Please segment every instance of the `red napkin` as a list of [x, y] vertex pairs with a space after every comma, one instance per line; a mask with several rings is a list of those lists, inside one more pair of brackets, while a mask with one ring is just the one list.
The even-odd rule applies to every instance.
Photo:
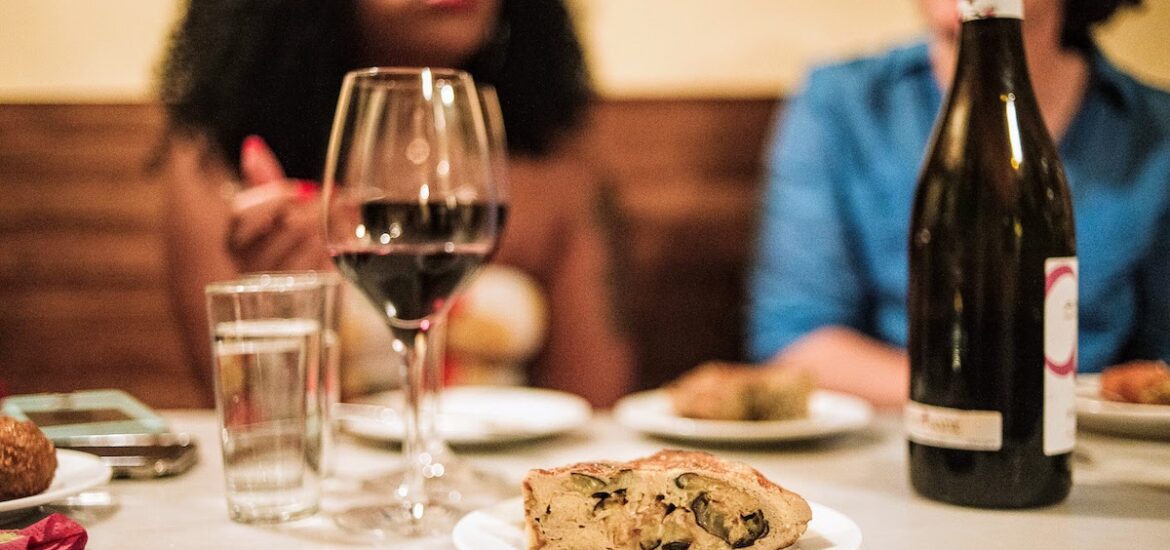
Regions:
[[83, 550], [86, 546], [88, 539], [88, 534], [83, 527], [66, 516], [58, 513], [54, 513], [34, 524], [23, 529], [10, 531], [0, 530], [0, 550]]

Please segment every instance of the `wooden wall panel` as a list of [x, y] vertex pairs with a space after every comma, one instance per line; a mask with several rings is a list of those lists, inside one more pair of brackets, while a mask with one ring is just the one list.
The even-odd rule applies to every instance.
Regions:
[[158, 223], [161, 192], [143, 169], [164, 122], [161, 109], [153, 105], [0, 105], [0, 377], [13, 393], [118, 387], [157, 407], [207, 406], [181, 353], [163, 287], [162, 244]]
[[593, 136], [599, 162], [604, 165], [622, 246], [616, 248], [620, 267], [619, 302], [634, 340], [639, 369], [638, 383], [641, 388], [656, 387], [706, 359], [739, 360], [743, 359], [744, 275], [750, 257], [758, 200], [763, 147], [778, 102], [773, 99], [725, 100], [662, 100], [605, 101], [598, 105]]
[[[157, 105], [0, 105], [0, 377], [12, 392], [59, 391], [118, 386], [157, 407], [205, 406], [191, 367], [185, 364], [166, 301], [159, 220], [161, 191], [143, 169], [165, 121]], [[608, 100], [598, 103], [590, 136], [596, 157], [605, 174], [612, 224], [623, 246], [617, 247], [619, 306], [636, 348], [640, 387], [654, 387], [703, 360], [741, 358], [743, 293], [742, 282], [750, 251], [758, 193], [761, 150], [776, 102], [762, 100]]]

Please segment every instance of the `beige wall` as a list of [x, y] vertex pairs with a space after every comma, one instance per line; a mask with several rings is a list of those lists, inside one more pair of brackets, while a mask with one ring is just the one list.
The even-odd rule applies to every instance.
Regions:
[[[922, 27], [917, 0], [570, 0], [578, 12], [599, 89], [608, 95], [733, 96], [769, 95], [798, 86], [809, 63], [869, 52], [920, 35]], [[1144, 0], [1144, 9], [1117, 17], [1101, 35], [1102, 47], [1110, 57], [1147, 81], [1170, 89], [1170, 0]]]
[[[570, 0], [579, 20], [599, 91], [608, 96], [765, 96], [797, 86], [809, 63], [872, 51], [916, 35], [921, 25], [913, 0]], [[0, 0], [0, 20], [5, 24], [0, 36], [0, 102], [135, 101], [151, 97], [154, 66], [182, 0]], [[1111, 57], [1151, 82], [1170, 88], [1170, 48], [1165, 35], [1170, 28], [1170, 0], [1147, 0], [1144, 13], [1123, 17], [1103, 33], [1102, 44]]]
[[147, 98], [151, 93], [151, 82], [156, 61], [180, 4], [177, 0], [0, 0], [0, 102], [130, 101]]

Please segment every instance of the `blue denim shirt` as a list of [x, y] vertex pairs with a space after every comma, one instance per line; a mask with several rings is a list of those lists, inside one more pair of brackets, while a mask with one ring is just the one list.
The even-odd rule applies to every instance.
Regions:
[[[748, 351], [754, 360], [766, 360], [806, 333], [825, 325], [844, 325], [903, 348], [907, 340], [908, 233], [917, 175], [943, 97], [932, 74], [926, 44], [916, 44], [876, 56], [813, 70], [802, 94], [782, 109], [770, 150], [756, 261], [749, 283]], [[1111, 364], [1133, 358], [1170, 358], [1170, 95], [1137, 82], [1094, 53], [1087, 95], [1059, 145], [1073, 199], [1079, 258], [1079, 369], [1094, 373]]]

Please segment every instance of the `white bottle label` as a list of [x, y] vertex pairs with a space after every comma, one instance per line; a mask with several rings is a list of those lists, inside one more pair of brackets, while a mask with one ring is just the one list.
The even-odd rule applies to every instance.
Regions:
[[1044, 453], [1049, 456], [1071, 452], [1075, 443], [1076, 428], [1075, 409], [1075, 377], [1077, 369], [1078, 333], [1078, 266], [1077, 257], [1047, 258], [1045, 265], [1044, 356]]
[[1023, 0], [959, 0], [958, 5], [962, 21], [967, 21], [992, 18], [1008, 18], [1023, 19]]
[[998, 411], [957, 409], [910, 402], [904, 407], [904, 423], [908, 439], [916, 443], [935, 447], [979, 451], [996, 451], [1002, 449], [1002, 414]]

